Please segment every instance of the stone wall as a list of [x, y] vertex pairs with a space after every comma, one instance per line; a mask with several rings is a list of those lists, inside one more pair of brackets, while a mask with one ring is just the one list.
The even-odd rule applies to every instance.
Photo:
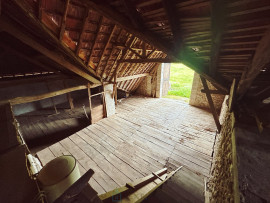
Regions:
[[[199, 74], [195, 73], [194, 72], [194, 77], [192, 87], [191, 94], [189, 102], [190, 105], [202, 108], [210, 109], [205, 93], [201, 93], [201, 91], [203, 88], [203, 86], [201, 82]], [[213, 94], [211, 95], [214, 103], [214, 105], [218, 112], [220, 111], [222, 104], [222, 103], [224, 100], [224, 95], [221, 95]], [[208, 86], [210, 90], [214, 90], [216, 89], [211, 83], [207, 81]]]
[[167, 95], [170, 87], [170, 82], [169, 84], [170, 76], [170, 64], [168, 63], [164, 63], [162, 64], [158, 64], [157, 70], [155, 74], [144, 77], [144, 78], [140, 84], [136, 91], [136, 95], [137, 94], [150, 97], [156, 97], [158, 98]]
[[232, 143], [232, 114], [227, 112], [225, 120], [222, 127], [221, 133], [217, 135], [216, 141], [214, 149], [214, 154], [211, 172], [211, 176], [208, 185], [210, 192], [210, 202], [216, 203], [217, 202], [234, 202], [234, 192], [233, 188], [234, 180], [233, 172]]

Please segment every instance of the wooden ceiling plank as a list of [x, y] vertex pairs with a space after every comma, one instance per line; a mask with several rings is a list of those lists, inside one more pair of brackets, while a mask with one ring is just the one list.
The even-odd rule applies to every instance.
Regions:
[[66, 0], [65, 4], [64, 13], [63, 17], [62, 18], [61, 26], [59, 36], [60, 41], [62, 40], [65, 30], [66, 25], [66, 21], [68, 10], [70, 0]]

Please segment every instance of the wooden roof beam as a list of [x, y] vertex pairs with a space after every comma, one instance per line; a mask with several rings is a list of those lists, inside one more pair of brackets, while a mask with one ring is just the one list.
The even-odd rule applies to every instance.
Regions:
[[25, 44], [44, 55], [64, 68], [80, 76], [93, 83], [100, 83], [100, 81], [95, 78], [79, 68], [78, 67], [67, 60], [60, 54], [54, 50], [51, 50], [45, 47], [33, 38], [27, 34], [25, 34], [16, 26], [15, 26], [10, 22], [6, 19], [3, 19], [1, 16], [0, 21], [0, 22], [2, 29]]
[[219, 57], [222, 39], [223, 34], [226, 26], [225, 23], [225, 15], [226, 13], [225, 8], [226, 8], [225, 4], [225, 0], [214, 0], [216, 1], [211, 1], [211, 7], [212, 5], [211, 13], [211, 23], [212, 35], [211, 52], [209, 70], [210, 75], [215, 76], [217, 72], [218, 61]]
[[191, 51], [182, 46], [181, 52], [176, 52], [172, 49], [171, 45], [154, 33], [150, 31], [146, 30], [143, 32], [135, 28], [130, 21], [126, 17], [126, 16], [116, 11], [111, 7], [107, 4], [102, 3], [98, 3], [91, 1], [85, 0], [81, 0], [84, 4], [89, 6], [89, 7], [94, 9], [100, 14], [105, 16], [116, 23], [122, 26], [126, 30], [147, 43], [150, 44], [160, 50], [161, 50], [175, 60], [181, 59], [182, 63], [186, 65], [197, 72], [197, 73], [202, 75], [208, 79], [212, 83], [214, 83], [224, 90], [228, 91], [227, 84], [220, 78], [213, 78], [207, 74], [208, 69], [205, 65], [205, 61], [199, 58]]
[[130, 20], [135, 27], [136, 29], [143, 30], [144, 26], [143, 20], [142, 19], [139, 13], [136, 8], [135, 4], [132, 1], [128, 0], [121, 0], [121, 1], [125, 8], [128, 16]]
[[122, 63], [181, 63], [181, 61], [179, 60], [173, 60], [169, 58], [148, 58], [146, 59], [121, 59], [117, 62]]
[[238, 86], [237, 93], [239, 95], [239, 99], [241, 99], [248, 90], [257, 76], [258, 76], [262, 69], [269, 65], [270, 63], [270, 59], [269, 57], [270, 53], [270, 49], [268, 45], [270, 44], [270, 27], [267, 32], [266, 32], [261, 40], [258, 45], [255, 53], [251, 63], [243, 74]]
[[164, 8], [165, 8], [166, 13], [169, 20], [170, 27], [172, 31], [173, 35], [175, 50], [178, 51], [182, 45], [182, 43], [181, 30], [179, 21], [180, 17], [179, 18], [177, 9], [176, 5], [176, 2], [174, 1], [162, 0]]
[[81, 86], [72, 87], [63, 89], [38, 95], [31, 96], [19, 97], [7, 100], [1, 101], [0, 100], [0, 105], [5, 103], [10, 102], [11, 105], [15, 105], [27, 103], [33, 102], [49, 98], [61, 95], [74, 91], [80, 90], [87, 89], [87, 85], [79, 85]]

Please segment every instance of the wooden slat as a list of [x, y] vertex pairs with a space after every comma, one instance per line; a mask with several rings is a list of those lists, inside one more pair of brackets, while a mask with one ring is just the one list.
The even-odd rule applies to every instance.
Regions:
[[19, 97], [7, 100], [8, 101], [0, 101], [0, 104], [8, 102], [10, 102], [11, 105], [15, 105], [19, 104], [28, 103], [41, 100], [48, 98], [50, 98], [61, 95], [74, 91], [80, 90], [87, 89], [87, 86], [85, 85], [80, 85], [80, 86], [68, 88], [56, 91], [51, 92], [38, 95], [33, 96]]

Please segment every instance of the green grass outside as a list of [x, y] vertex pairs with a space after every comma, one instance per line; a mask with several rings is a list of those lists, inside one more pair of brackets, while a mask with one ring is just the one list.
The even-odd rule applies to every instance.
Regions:
[[167, 96], [164, 97], [168, 98], [179, 99], [178, 97], [182, 97], [189, 98], [191, 93], [192, 83], [194, 75], [194, 71], [182, 64], [173, 64], [172, 62], [171, 66], [170, 75], [170, 82], [171, 86]]

